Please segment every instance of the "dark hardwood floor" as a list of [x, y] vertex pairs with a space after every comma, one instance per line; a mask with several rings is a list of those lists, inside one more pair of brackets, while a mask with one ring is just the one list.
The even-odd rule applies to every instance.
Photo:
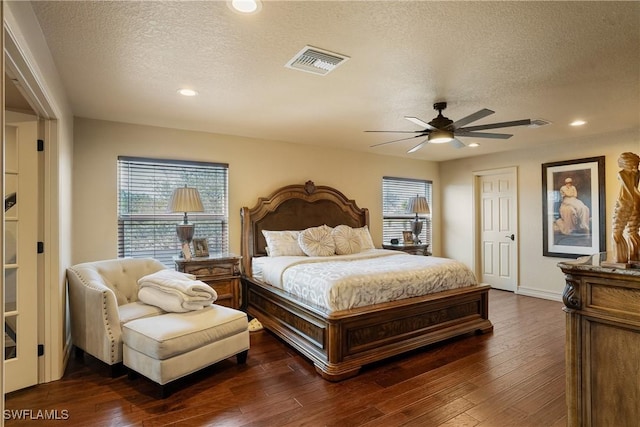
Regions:
[[490, 318], [494, 325], [494, 333], [466, 337], [416, 351], [366, 367], [359, 376], [339, 383], [330, 383], [320, 378], [310, 363], [266, 331], [253, 332], [247, 365], [237, 365], [234, 357], [178, 382], [175, 392], [165, 399], [156, 398], [156, 389], [150, 381], [141, 377], [131, 380], [125, 376], [110, 378], [107, 368], [89, 356], [79, 360], [72, 358], [62, 380], [7, 394], [5, 410], [31, 410], [34, 416], [40, 411], [53, 411], [66, 420], [51, 421], [7, 419], [6, 426], [41, 425], [88, 426], [338, 426], [533, 426], [566, 426], [564, 358], [564, 315], [561, 303], [492, 290], [490, 294]]

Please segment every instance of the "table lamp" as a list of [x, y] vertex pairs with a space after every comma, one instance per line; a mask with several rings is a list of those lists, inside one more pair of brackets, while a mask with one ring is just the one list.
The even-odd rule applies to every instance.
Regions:
[[419, 244], [419, 236], [422, 230], [423, 222], [419, 219], [418, 214], [429, 214], [430, 210], [427, 202], [426, 197], [416, 195], [416, 197], [410, 198], [408, 203], [406, 213], [415, 213], [415, 218], [411, 222], [412, 231], [414, 240], [414, 244]]
[[187, 259], [191, 258], [190, 244], [194, 234], [194, 224], [189, 223], [187, 213], [190, 212], [203, 212], [204, 208], [197, 188], [193, 188], [185, 186], [175, 189], [170, 200], [169, 207], [169, 212], [184, 212], [183, 222], [176, 226], [176, 231], [182, 246], [183, 257]]

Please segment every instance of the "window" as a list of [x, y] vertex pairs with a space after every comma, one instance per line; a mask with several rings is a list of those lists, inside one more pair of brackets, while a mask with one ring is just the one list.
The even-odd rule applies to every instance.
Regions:
[[[409, 199], [418, 195], [426, 197], [428, 203], [430, 208], [432, 207], [432, 181], [390, 177], [383, 177], [383, 243], [389, 243], [392, 238], [396, 238], [402, 243], [403, 239], [402, 231], [407, 230], [411, 230], [411, 220], [415, 218], [415, 214], [407, 213], [406, 210]], [[420, 240], [424, 243], [431, 245], [431, 214], [418, 216], [424, 221], [422, 231], [420, 235]]]
[[118, 157], [118, 257], [152, 257], [173, 268], [173, 256], [180, 254], [180, 244], [176, 232], [176, 225], [181, 222], [184, 214], [168, 212], [167, 208], [174, 189], [185, 185], [197, 188], [206, 212], [188, 214], [189, 221], [195, 225], [194, 237], [207, 238], [210, 252], [228, 252], [228, 165], [223, 164], [124, 157]]

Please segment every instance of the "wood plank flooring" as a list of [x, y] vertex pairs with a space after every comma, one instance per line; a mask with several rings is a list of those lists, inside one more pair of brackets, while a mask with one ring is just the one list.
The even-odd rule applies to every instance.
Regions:
[[240, 366], [231, 358], [179, 382], [173, 394], [165, 399], [158, 399], [154, 385], [144, 377], [131, 380], [125, 376], [110, 378], [107, 368], [89, 356], [79, 360], [72, 358], [62, 380], [7, 394], [5, 408], [10, 411], [31, 410], [34, 417], [42, 410], [68, 419], [59, 421], [5, 420], [7, 426], [51, 425], [78, 426], [328, 426], [452, 426], [459, 427], [516, 426], [521, 427], [566, 426], [564, 358], [564, 315], [561, 303], [490, 290], [490, 318], [494, 325], [494, 332], [487, 335], [469, 336], [419, 350], [365, 367], [359, 376], [339, 383], [330, 383], [320, 378], [307, 360], [266, 331], [253, 332], [247, 365]]

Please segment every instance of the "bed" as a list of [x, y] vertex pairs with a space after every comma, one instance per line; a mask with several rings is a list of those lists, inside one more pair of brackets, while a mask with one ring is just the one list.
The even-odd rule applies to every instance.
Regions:
[[[369, 226], [369, 211], [365, 208], [360, 208], [337, 189], [327, 186], [316, 186], [311, 180], [303, 185], [290, 185], [279, 189], [267, 197], [259, 198], [254, 208], [241, 208], [242, 231], [241, 246], [243, 278], [243, 308], [266, 328], [312, 361], [317, 372], [324, 378], [331, 381], [340, 381], [356, 375], [364, 365], [428, 345], [466, 334], [491, 332], [493, 327], [488, 317], [488, 285], [474, 283], [475, 278], [454, 288], [416, 296], [404, 296], [399, 299], [360, 306], [328, 307], [267, 283], [263, 275], [253, 269], [267, 255], [267, 244], [263, 231], [294, 230], [306, 230], [312, 228], [345, 226], [358, 229]], [[396, 256], [412, 258], [416, 255], [396, 254]]]

